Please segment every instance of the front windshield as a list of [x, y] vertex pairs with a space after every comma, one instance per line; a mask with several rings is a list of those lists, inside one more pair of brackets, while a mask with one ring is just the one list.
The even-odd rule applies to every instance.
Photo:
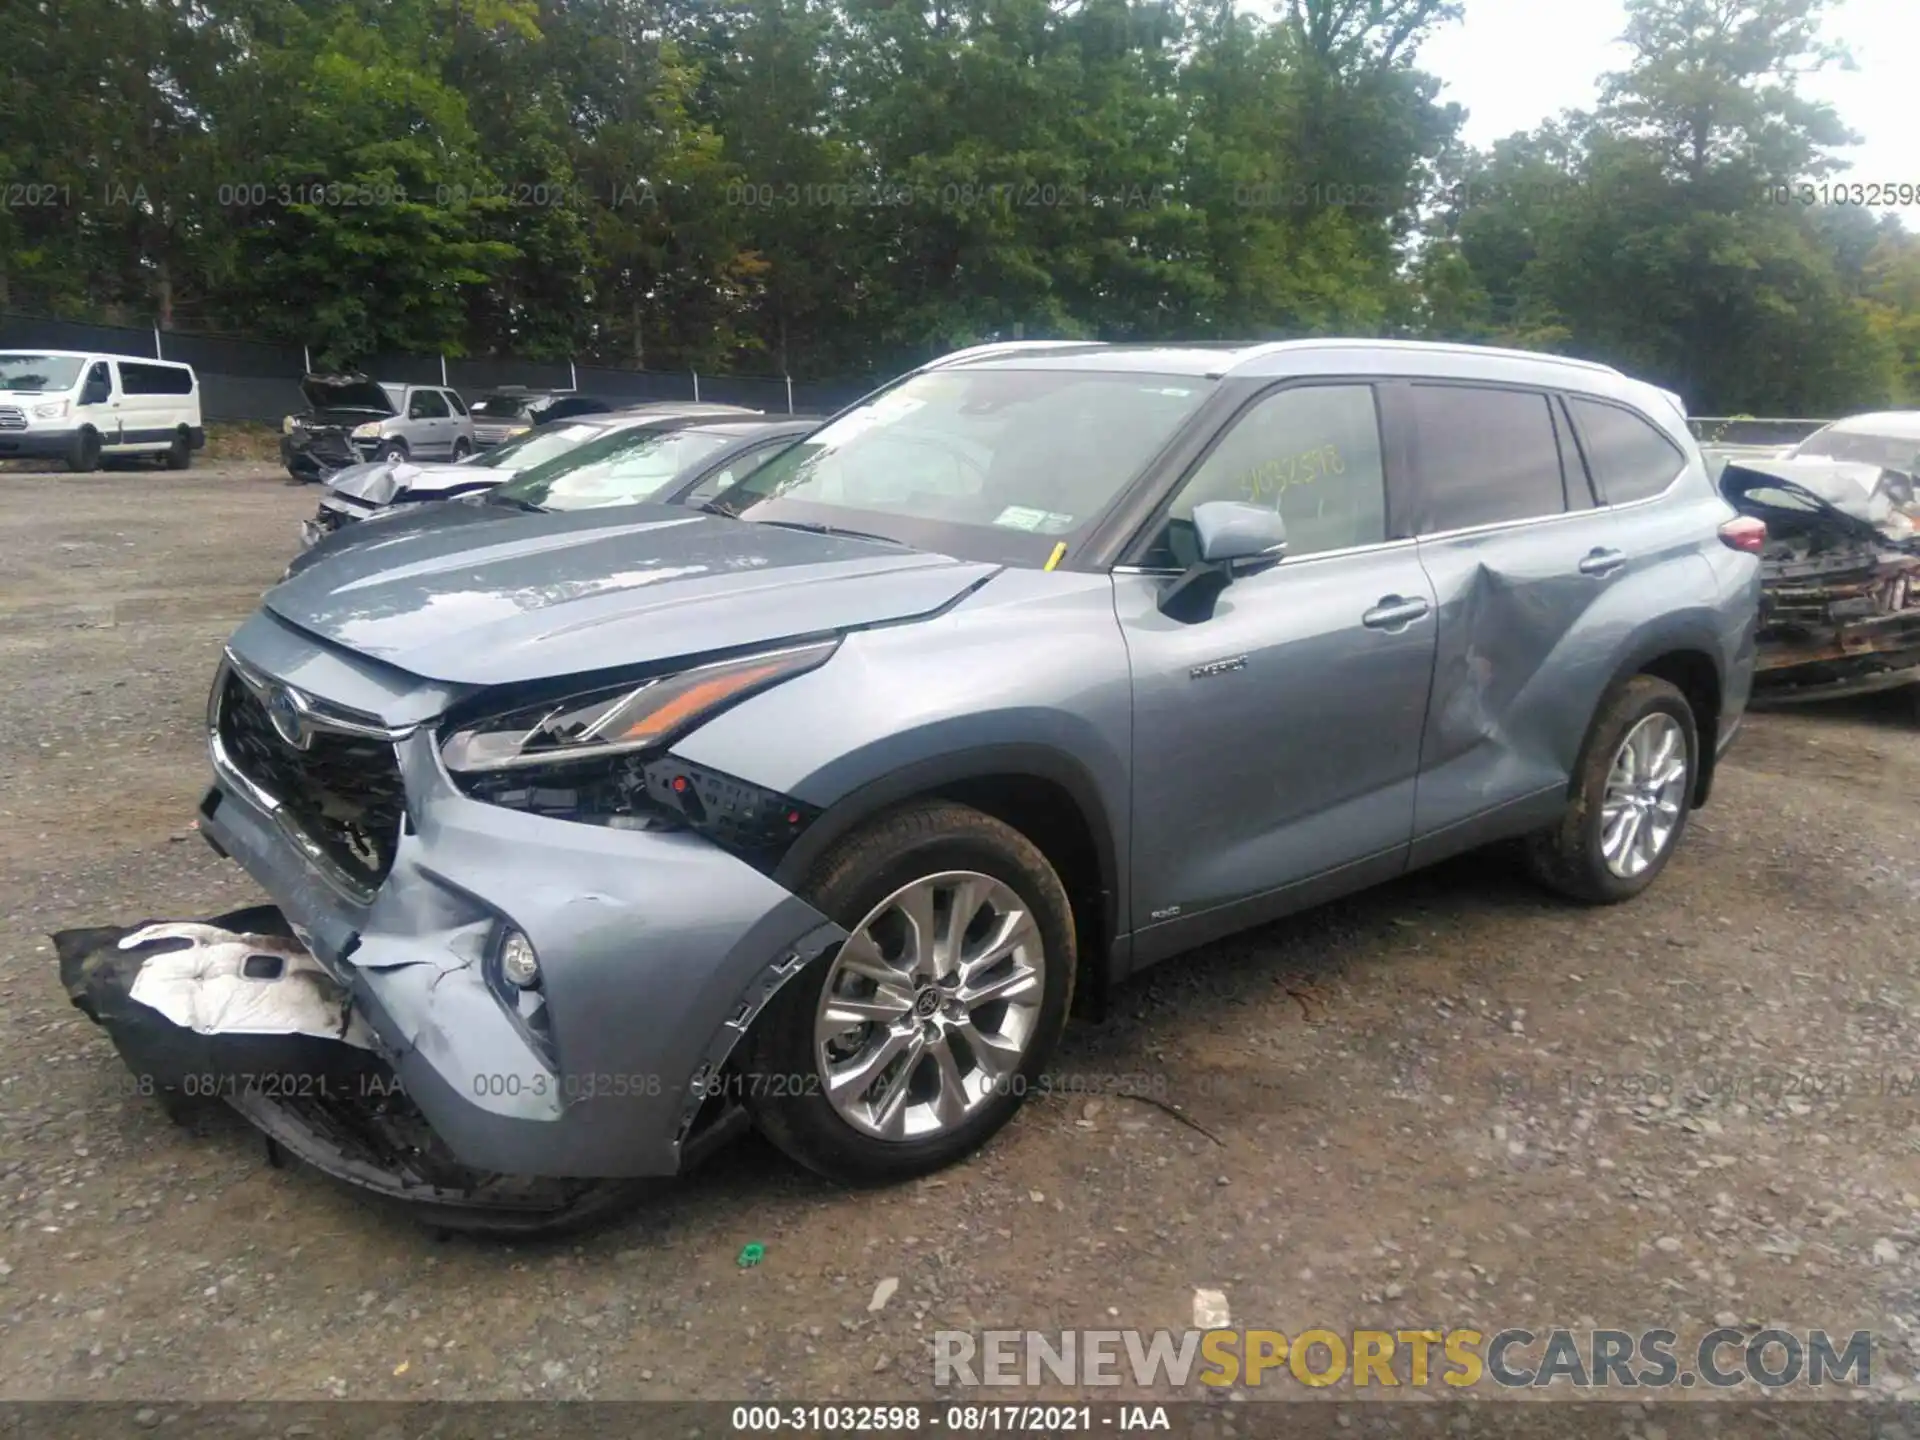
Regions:
[[1865, 463], [1910, 474], [1915, 473], [1920, 455], [1920, 440], [1875, 435], [1829, 428], [1816, 433], [1801, 444], [1794, 453], [1796, 457], [1811, 457]]
[[619, 430], [575, 447], [559, 457], [523, 471], [489, 495], [494, 502], [548, 510], [572, 510], [645, 501], [667, 487], [681, 472], [727, 445], [727, 437], [708, 432], [685, 430], [662, 431], [636, 427]]
[[83, 362], [78, 358], [49, 356], [33, 354], [0, 354], [0, 390], [35, 392], [61, 392], [70, 389], [78, 377]]
[[999, 563], [1045, 563], [1100, 515], [1211, 390], [1214, 382], [1198, 377], [1090, 371], [996, 369], [932, 371], [909, 378], [783, 452], [712, 502], [710, 509], [749, 520], [847, 529]]
[[603, 433], [604, 426], [555, 424], [536, 428], [497, 446], [470, 463], [478, 467], [507, 469], [512, 472], [521, 472], [573, 451], [582, 444]]

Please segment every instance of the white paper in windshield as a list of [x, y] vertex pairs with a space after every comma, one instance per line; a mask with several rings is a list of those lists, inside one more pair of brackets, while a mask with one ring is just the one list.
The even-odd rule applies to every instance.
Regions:
[[992, 522], [995, 526], [1039, 533], [1063, 533], [1073, 528], [1074, 516], [1030, 507], [1008, 506]]

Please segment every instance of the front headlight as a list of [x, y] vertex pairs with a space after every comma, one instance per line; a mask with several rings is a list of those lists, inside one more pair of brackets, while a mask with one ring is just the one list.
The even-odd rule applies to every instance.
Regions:
[[69, 403], [66, 399], [53, 402], [35, 405], [32, 410], [33, 415], [38, 418], [51, 420], [65, 417], [69, 409]]
[[297, 417], [290, 415], [283, 417], [282, 433], [288, 435], [292, 434], [300, 423]]
[[382, 427], [381, 422], [367, 422], [353, 428], [351, 434], [353, 438], [362, 439], [379, 438]]
[[449, 771], [457, 775], [565, 764], [657, 748], [747, 696], [824, 664], [838, 646], [838, 639], [711, 664], [633, 684], [609, 687], [509, 712], [457, 729], [446, 738], [440, 754]]

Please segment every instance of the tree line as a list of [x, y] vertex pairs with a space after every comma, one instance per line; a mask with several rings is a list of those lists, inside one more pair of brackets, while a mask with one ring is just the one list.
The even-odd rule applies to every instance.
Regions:
[[1345, 333], [1485, 340], [1602, 358], [1679, 390], [1698, 413], [1820, 414], [1920, 399], [1920, 242], [1878, 208], [1913, 203], [1920, 176], [1847, 176], [1840, 117], [1799, 93], [1796, 74], [1843, 59], [1821, 39], [1828, 0], [1629, 0], [1630, 65], [1606, 79], [1598, 104], [1479, 151], [1461, 143], [1462, 112], [1419, 65], [1422, 41], [1460, 18], [1458, 0], [1282, 0], [1252, 14], [1225, 0], [25, 0], [0, 9], [0, 309], [304, 342], [321, 364], [407, 350], [835, 378], [886, 375], [957, 344], [1023, 335], [1138, 340]]

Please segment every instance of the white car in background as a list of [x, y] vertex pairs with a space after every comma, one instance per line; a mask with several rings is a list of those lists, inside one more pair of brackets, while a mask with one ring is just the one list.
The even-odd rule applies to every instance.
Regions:
[[188, 469], [193, 451], [205, 445], [197, 377], [191, 366], [182, 363], [103, 353], [50, 350], [0, 350], [0, 458], [55, 458], [79, 474], [96, 470], [103, 458], [138, 455], [162, 458], [171, 469]]
[[711, 418], [761, 418], [761, 412], [724, 404], [667, 402], [548, 423], [492, 448], [479, 458], [459, 464], [423, 465], [402, 459], [387, 459], [345, 467], [325, 477], [325, 490], [315, 517], [301, 525], [301, 545], [304, 550], [343, 525], [375, 516], [396, 506], [451, 499], [497, 488], [524, 470], [548, 462], [580, 446], [618, 432], [635, 429], [668, 429]]
[[473, 424], [464, 400], [453, 390], [442, 386], [376, 382], [357, 374], [307, 374], [300, 385], [310, 409], [282, 421], [281, 461], [296, 480], [324, 480], [343, 469], [368, 461], [444, 460], [460, 463], [475, 451]]

